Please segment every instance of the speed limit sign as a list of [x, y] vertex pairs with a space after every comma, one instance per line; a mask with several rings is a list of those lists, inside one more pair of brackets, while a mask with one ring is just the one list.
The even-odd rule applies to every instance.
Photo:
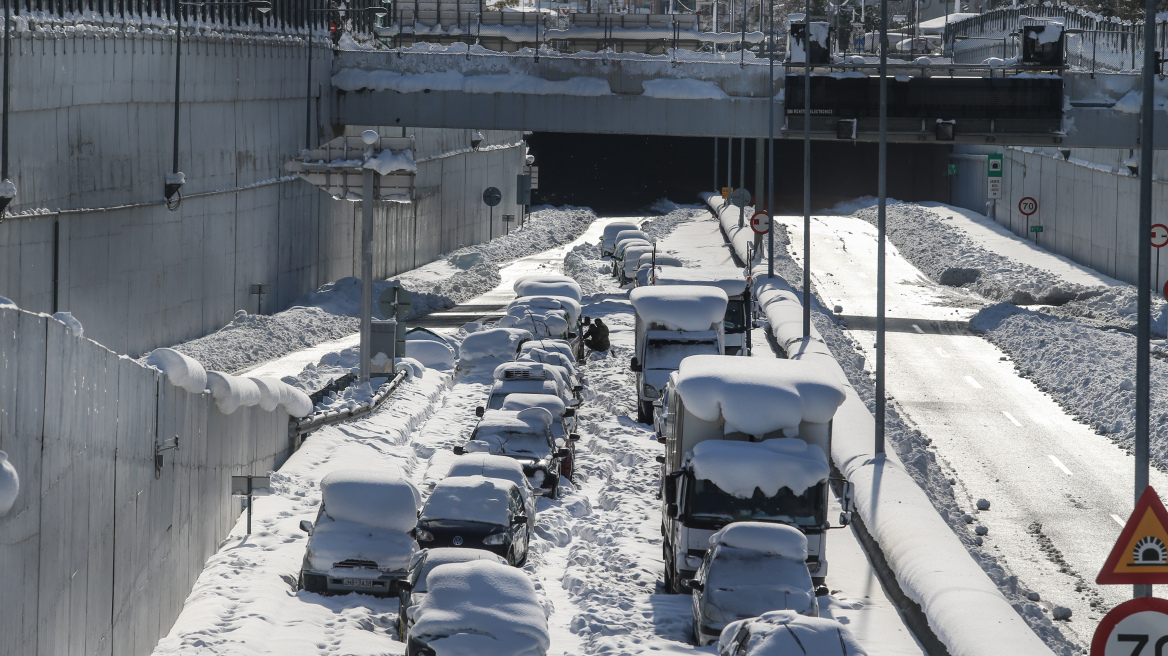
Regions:
[[1108, 613], [1099, 624], [1091, 643], [1090, 656], [1168, 656], [1168, 600], [1150, 597], [1140, 597], [1121, 604]]
[[1033, 197], [1024, 197], [1019, 201], [1018, 208], [1021, 213], [1026, 216], [1030, 216], [1036, 213], [1038, 209], [1038, 203]]

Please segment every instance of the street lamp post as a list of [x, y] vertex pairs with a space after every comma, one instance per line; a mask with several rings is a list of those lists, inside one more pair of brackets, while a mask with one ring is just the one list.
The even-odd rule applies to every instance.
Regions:
[[881, 0], [880, 11], [880, 49], [879, 116], [878, 181], [878, 229], [876, 325], [875, 435], [874, 452], [881, 455], [885, 450], [885, 346], [886, 342], [885, 323], [885, 247], [886, 237], [887, 163], [887, 52], [888, 48], [887, 27], [887, 0]]
[[810, 187], [811, 143], [810, 125], [811, 63], [810, 59], [811, 39], [810, 0], [805, 0], [804, 27], [804, 150], [803, 155], [804, 177], [803, 185], [804, 203], [803, 293], [803, 336], [808, 339], [811, 334], [811, 278], [810, 245], [811, 235], [810, 223], [811, 191]]
[[12, 0], [5, 0], [4, 44], [3, 61], [3, 98], [2, 119], [0, 119], [0, 136], [3, 142], [3, 149], [0, 155], [0, 179], [2, 183], [0, 190], [0, 219], [2, 219], [7, 206], [13, 199], [15, 195], [15, 187], [11, 182], [9, 176], [9, 115], [10, 93], [10, 61], [11, 7]]
[[774, 0], [770, 0], [769, 9], [770, 28], [769, 51], [768, 96], [769, 113], [768, 128], [768, 160], [767, 211], [772, 219], [770, 228], [767, 235], [768, 243], [768, 278], [774, 278], [774, 213], [774, 182], [775, 178], [774, 167], [774, 94], [774, 59], [775, 41], [774, 18]]

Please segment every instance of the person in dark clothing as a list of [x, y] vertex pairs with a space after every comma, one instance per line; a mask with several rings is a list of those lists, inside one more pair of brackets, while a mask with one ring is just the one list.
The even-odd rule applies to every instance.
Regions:
[[600, 318], [596, 318], [588, 325], [584, 334], [584, 344], [589, 350], [604, 352], [610, 348], [609, 335], [609, 328], [602, 322]]

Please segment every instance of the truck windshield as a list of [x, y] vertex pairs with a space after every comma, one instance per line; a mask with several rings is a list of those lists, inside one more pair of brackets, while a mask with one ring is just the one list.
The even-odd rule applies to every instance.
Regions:
[[731, 299], [728, 303], [724, 319], [724, 331], [728, 334], [745, 332], [747, 324], [745, 313], [745, 303], [740, 299]]
[[801, 526], [818, 526], [823, 512], [821, 483], [809, 488], [802, 494], [796, 495], [788, 488], [782, 487], [774, 497], [766, 497], [757, 487], [752, 498], [746, 499], [728, 494], [709, 481], [690, 478], [687, 485], [692, 492], [689, 496], [687, 514], [696, 519], [713, 520], [717, 522], [744, 521], [785, 521]]
[[713, 342], [670, 340], [652, 341], [646, 344], [644, 369], [678, 370], [681, 360], [692, 355], [707, 354], [718, 355], [718, 345]]

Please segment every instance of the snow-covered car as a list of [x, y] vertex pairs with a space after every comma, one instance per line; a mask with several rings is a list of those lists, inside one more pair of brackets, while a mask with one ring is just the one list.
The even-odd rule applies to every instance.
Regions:
[[391, 594], [393, 582], [404, 577], [418, 545], [411, 533], [416, 525], [421, 499], [418, 489], [396, 469], [383, 470], [343, 470], [327, 474], [320, 482], [322, 500], [315, 523], [302, 520], [299, 527], [310, 534], [299, 580], [299, 589], [319, 593], [339, 593], [358, 592], [386, 596]]
[[534, 338], [530, 332], [522, 329], [501, 327], [480, 330], [467, 335], [460, 346], [460, 366], [480, 362], [488, 363], [512, 360], [517, 355], [522, 344]]
[[556, 395], [567, 404], [578, 405], [578, 395], [582, 388], [571, 372], [562, 366], [525, 360], [508, 362], [498, 365], [494, 371], [495, 384], [493, 384], [488, 400], [488, 408], [495, 409], [493, 406], [501, 407], [501, 401], [509, 392], [507, 383], [522, 381], [553, 381], [556, 385]]
[[532, 349], [539, 349], [551, 352], [559, 352], [569, 359], [574, 357], [579, 361], [583, 357], [578, 357], [571, 344], [564, 340], [552, 339], [540, 339], [526, 342], [519, 347], [519, 357], [521, 358], [524, 353]]
[[575, 408], [569, 408], [559, 399], [548, 395], [528, 394], [511, 394], [506, 397], [502, 410], [518, 412], [532, 407], [541, 407], [553, 414], [552, 431], [557, 448], [567, 448], [570, 454], [561, 460], [560, 474], [571, 481], [574, 471], [575, 444], [581, 437], [574, 432], [576, 424]]
[[532, 346], [522, 349], [517, 361], [539, 362], [564, 367], [572, 377], [579, 379], [579, 372], [576, 360], [556, 349], [544, 350], [538, 341], [528, 343]]
[[617, 221], [609, 224], [604, 228], [600, 242], [600, 254], [602, 258], [612, 255], [617, 234], [625, 230], [639, 230], [637, 224], [631, 222]]
[[518, 393], [529, 394], [545, 394], [557, 398], [562, 398], [560, 385], [554, 380], [532, 379], [520, 380], [496, 380], [493, 384], [485, 406], [479, 406], [476, 410], [481, 418], [483, 412], [491, 410], [500, 410], [507, 396]]
[[807, 539], [799, 529], [782, 524], [754, 522], [739, 522], [725, 526], [710, 537], [710, 545], [695, 578], [686, 583], [692, 591], [693, 630], [696, 643], [701, 647], [713, 643], [728, 623], [757, 616], [771, 610], [791, 610], [803, 615], [818, 617], [818, 606], [810, 575], [806, 565]]
[[[558, 492], [562, 459], [571, 455], [569, 449], [556, 446], [551, 427], [553, 420], [552, 413], [542, 408], [530, 408], [520, 411], [486, 410], [470, 437], [470, 441], [482, 446], [489, 454], [511, 457], [518, 461], [535, 489], [547, 496], [554, 496]], [[454, 452], [460, 455], [468, 451], [465, 446], [455, 446]]]
[[641, 256], [648, 254], [652, 254], [654, 246], [650, 244], [633, 244], [625, 248], [618, 264], [617, 276], [618, 280], [621, 284], [625, 284], [634, 280]]
[[654, 284], [656, 276], [656, 272], [662, 267], [683, 267], [682, 261], [678, 258], [670, 255], [657, 254], [651, 253], [642, 254], [639, 259], [635, 277], [634, 276], [636, 286], [643, 286]]
[[519, 569], [485, 561], [472, 562], [440, 565], [431, 570], [427, 577], [427, 593], [414, 612], [414, 623], [407, 636], [406, 656], [472, 655], [544, 656], [551, 645], [545, 612], [538, 600], [534, 586], [526, 573]]
[[843, 624], [831, 619], [805, 616], [790, 610], [776, 610], [751, 619], [740, 620], [727, 625], [718, 639], [718, 656], [801, 656], [812, 654], [819, 656], [868, 656], [866, 652]]
[[417, 523], [416, 536], [419, 545], [429, 549], [444, 547], [463, 547], [483, 549], [504, 557], [510, 564], [521, 566], [526, 562], [530, 533], [524, 500], [518, 486], [509, 480], [479, 476], [447, 477], [437, 483], [426, 502]]
[[[454, 461], [446, 476], [451, 477], [479, 476], [509, 480], [518, 486], [524, 501], [524, 508], [528, 518], [528, 527], [532, 532], [535, 528], [537, 508], [536, 495], [520, 463], [511, 458], [483, 453], [467, 453]], [[538, 398], [551, 398], [543, 395]]]
[[561, 296], [570, 298], [579, 303], [582, 299], [582, 290], [577, 282], [570, 277], [560, 274], [533, 274], [520, 278], [512, 285], [517, 297], [534, 296]]
[[427, 585], [428, 574], [439, 565], [470, 562], [484, 560], [506, 565], [506, 561], [495, 553], [476, 548], [443, 548], [439, 549], [424, 549], [416, 554], [405, 578], [398, 582], [397, 587], [399, 600], [398, 631], [399, 640], [404, 642], [410, 628], [413, 624], [413, 616], [416, 608], [428, 592]]
[[618, 276], [622, 265], [625, 252], [627, 248], [635, 246], [650, 246], [651, 244], [647, 239], [639, 237], [630, 237], [616, 243], [612, 258], [612, 274], [614, 277]]

